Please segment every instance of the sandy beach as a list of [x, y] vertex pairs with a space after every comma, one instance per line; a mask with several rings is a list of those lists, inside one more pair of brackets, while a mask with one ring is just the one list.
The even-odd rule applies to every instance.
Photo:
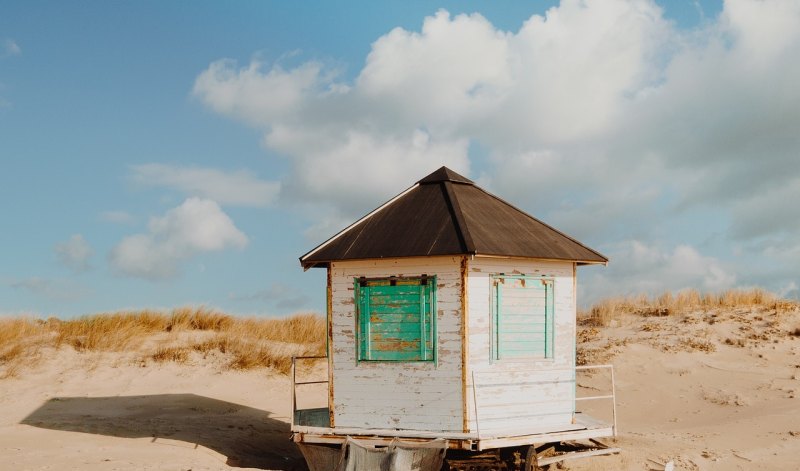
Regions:
[[236, 468], [293, 469], [299, 455], [289, 438], [288, 411], [288, 377], [263, 370], [258, 372], [221, 372], [212, 365], [162, 364], [143, 367], [119, 354], [86, 355], [63, 349], [21, 379], [7, 379], [0, 384], [0, 453], [4, 458], [1, 469], [170, 470], [210, 470]]
[[[301, 457], [289, 438], [290, 383], [286, 376], [264, 368], [248, 371], [229, 370], [222, 354], [202, 355], [194, 353], [183, 363], [155, 362], [133, 352], [78, 352], [68, 347], [45, 349], [14, 377], [0, 380], [0, 469], [18, 470], [131, 470], [306, 469]], [[670, 460], [681, 470], [780, 470], [800, 468], [800, 339], [794, 329], [800, 325], [799, 313], [759, 307], [654, 317], [635, 315], [620, 316], [603, 327], [585, 325], [580, 328], [580, 361], [589, 364], [613, 363], [616, 375], [619, 436], [614, 445], [623, 448], [619, 455], [569, 461], [564, 467], [577, 470], [628, 470], [661, 469]], [[601, 374], [583, 374], [578, 378], [579, 396], [603, 390], [608, 380]], [[609, 404], [586, 404], [589, 413], [608, 417]]]

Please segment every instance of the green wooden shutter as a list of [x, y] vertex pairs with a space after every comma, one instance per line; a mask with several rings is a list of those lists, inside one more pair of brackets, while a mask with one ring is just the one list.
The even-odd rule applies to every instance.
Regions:
[[402, 361], [426, 361], [434, 359], [434, 329], [435, 279], [429, 278], [424, 285], [420, 279], [372, 280], [361, 283], [356, 280], [357, 301], [359, 322], [359, 333], [358, 338], [359, 360]]
[[493, 358], [498, 359], [523, 358], [553, 358], [553, 284], [552, 280], [520, 275], [496, 275], [492, 277], [493, 283], [493, 301], [492, 305], [493, 317]]

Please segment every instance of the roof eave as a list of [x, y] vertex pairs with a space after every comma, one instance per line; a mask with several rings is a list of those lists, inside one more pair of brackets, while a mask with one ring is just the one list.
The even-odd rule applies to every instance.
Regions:
[[303, 262], [301, 259], [301, 265], [304, 271], [306, 271], [312, 268], [328, 268], [330, 264], [331, 263], [327, 261], [323, 261]]
[[562, 258], [554, 257], [541, 257], [521, 255], [494, 254], [486, 253], [477, 254], [476, 252], [475, 257], [496, 258], [503, 258], [524, 259], [545, 261], [568, 262], [576, 263], [580, 265], [608, 265], [609, 259], [599, 260], [586, 260], [566, 257]]
[[576, 261], [577, 265], [581, 266], [590, 265], [597, 265], [608, 266], [609, 261], [607, 260], [605, 261]]
[[460, 252], [456, 253], [435, 254], [427, 255], [416, 255], [396, 256], [374, 257], [349, 258], [325, 260], [303, 261], [301, 259], [301, 264], [304, 270], [319, 267], [321, 268], [330, 266], [331, 263], [336, 262], [345, 262], [371, 260], [390, 260], [401, 259], [420, 258], [443, 257], [451, 257], [474, 256], [478, 254], [474, 253], [469, 253]]
[[351, 224], [299, 258], [300, 262], [304, 269], [306, 269], [306, 263], [314, 263], [307, 260], [311, 256], [337, 239], [359, 224], [363, 221], [368, 219], [388, 206], [418, 186], [420, 185], [416, 183], [369, 213]]
[[571, 262], [580, 265], [599, 265], [608, 266], [608, 260], [580, 260], [568, 258], [549, 258], [511, 255], [505, 255], [482, 253], [476, 252], [427, 255], [393, 256], [381, 257], [357, 258], [352, 258], [333, 260], [300, 261], [304, 270], [315, 268], [328, 268], [332, 262], [345, 262], [367, 260], [386, 260], [416, 258], [441, 257], [469, 256], [473, 257], [496, 258], [510, 258], [560, 262]]

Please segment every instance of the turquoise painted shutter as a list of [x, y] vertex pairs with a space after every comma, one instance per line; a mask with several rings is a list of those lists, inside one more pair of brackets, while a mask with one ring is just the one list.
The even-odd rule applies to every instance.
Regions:
[[517, 275], [509, 276], [497, 275], [493, 277], [494, 286], [493, 313], [494, 324], [493, 353], [494, 359], [525, 358], [551, 358], [553, 354], [553, 284], [552, 280]]
[[358, 299], [359, 319], [359, 360], [399, 361], [426, 361], [434, 359], [433, 328], [433, 310], [435, 281], [431, 277], [425, 285], [421, 284], [419, 279], [398, 279], [393, 283], [388, 280], [369, 280], [365, 286], [356, 286]]
[[364, 360], [369, 359], [369, 344], [367, 340], [369, 337], [369, 320], [370, 316], [369, 301], [370, 291], [368, 285], [360, 286], [358, 281], [356, 281], [356, 288], [358, 308], [358, 314], [359, 326], [358, 330], [359, 334], [357, 339], [358, 345], [359, 359]]

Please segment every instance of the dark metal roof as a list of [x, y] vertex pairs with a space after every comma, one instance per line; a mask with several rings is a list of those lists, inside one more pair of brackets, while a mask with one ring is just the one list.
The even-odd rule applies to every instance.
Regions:
[[443, 166], [420, 181], [415, 185], [359, 220], [300, 258], [303, 267], [326, 266], [332, 261], [342, 260], [462, 254], [507, 256], [572, 261], [583, 263], [607, 263], [606, 257], [480, 188], [471, 181]]

